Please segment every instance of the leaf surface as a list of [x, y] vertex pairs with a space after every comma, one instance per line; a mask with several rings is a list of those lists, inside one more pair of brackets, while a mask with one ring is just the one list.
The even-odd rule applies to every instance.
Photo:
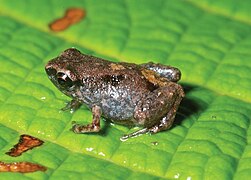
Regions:
[[[151, 1], [115, 0], [107, 2], [99, 0], [91, 1], [74, 0], [70, 1], [49, 0], [39, 1], [25, 0], [27, 1], [0, 0], [0, 79], [0, 157], [1, 161], [29, 161], [38, 163], [49, 168], [46, 172], [37, 172], [28, 174], [10, 173], [1, 173], [1, 178], [44, 179], [78, 179], [82, 178], [109, 179], [228, 179], [248, 179], [251, 175], [251, 131], [250, 127], [251, 107], [251, 32], [250, 11], [251, 1], [197, 1], [193, 0], [185, 1], [161, 0]], [[91, 112], [83, 107], [74, 113], [59, 111], [69, 99], [56, 89], [47, 77], [44, 71], [44, 66], [47, 61], [55, 57], [65, 49], [71, 47], [76, 47], [86, 54], [91, 54], [116, 61], [124, 61], [138, 63], [153, 61], [178, 67], [182, 73], [181, 83], [187, 93], [179, 109], [174, 126], [170, 130], [153, 135], [145, 135], [122, 142], [118, 139], [124, 134], [136, 130], [121, 126], [102, 122], [102, 130], [100, 134], [76, 135], [70, 131], [72, 121], [87, 123], [91, 121]], [[84, 20], [64, 31], [56, 33], [50, 31], [48, 26], [52, 21], [63, 16], [65, 10], [70, 7], [79, 7], [85, 9], [87, 14]], [[8, 157], [5, 153], [19, 140], [19, 135], [24, 133], [40, 138], [46, 142], [43, 146], [27, 152], [18, 158]]]

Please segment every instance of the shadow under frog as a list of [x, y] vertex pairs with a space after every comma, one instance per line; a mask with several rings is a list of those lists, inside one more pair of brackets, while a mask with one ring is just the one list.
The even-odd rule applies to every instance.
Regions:
[[201, 89], [200, 87], [188, 84], [181, 84], [184, 90], [186, 95], [183, 99], [180, 104], [180, 106], [177, 113], [174, 124], [176, 125], [180, 125], [184, 119], [188, 118], [188, 117], [199, 113], [206, 109], [208, 106], [208, 104], [199, 99], [197, 99], [195, 100], [189, 97], [189, 92], [196, 91], [196, 89]]
[[140, 126], [144, 128], [122, 137], [121, 140], [125, 140], [131, 137], [146, 133], [156, 133], [170, 128], [174, 122], [175, 116], [181, 101], [185, 95], [182, 87], [176, 82], [180, 80], [181, 74], [178, 68], [155, 63], [137, 64], [121, 62], [112, 62], [92, 56], [83, 54], [75, 48], [70, 48], [63, 52], [57, 57], [48, 62], [45, 68], [49, 78], [56, 87], [62, 92], [73, 99], [63, 110], [73, 109], [74, 110], [78, 109], [82, 104], [86, 104], [88, 108], [92, 110], [93, 118], [92, 123], [86, 125], [74, 124], [72, 128], [73, 132], [78, 133], [83, 133], [100, 132], [100, 122], [101, 116], [117, 124], [129, 126]]

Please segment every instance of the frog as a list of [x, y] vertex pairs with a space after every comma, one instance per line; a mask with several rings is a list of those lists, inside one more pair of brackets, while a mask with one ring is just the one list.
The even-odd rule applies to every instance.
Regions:
[[149, 62], [141, 64], [122, 62], [115, 62], [82, 53], [77, 48], [68, 48], [56, 57], [49, 61], [45, 66], [45, 70], [52, 83], [63, 93], [72, 99], [62, 110], [70, 110], [74, 111], [84, 104], [92, 113], [92, 122], [85, 124], [74, 123], [71, 130], [77, 134], [100, 132], [101, 128], [100, 123], [101, 118], [108, 120], [115, 124], [118, 124], [130, 127], [140, 127], [140, 129], [128, 134], [123, 135], [120, 140], [124, 141], [130, 138], [138, 136], [147, 133], [154, 134], [168, 129], [172, 126], [178, 109], [182, 100], [185, 95], [184, 91], [181, 85], [177, 83], [181, 77], [181, 72], [178, 68], [158, 63]]

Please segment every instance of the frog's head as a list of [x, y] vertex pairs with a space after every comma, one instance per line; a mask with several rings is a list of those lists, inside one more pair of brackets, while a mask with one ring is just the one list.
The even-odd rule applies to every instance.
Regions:
[[51, 60], [46, 64], [45, 69], [46, 72], [49, 78], [56, 87], [62, 92], [68, 96], [74, 96], [79, 86], [79, 82], [76, 71], [75, 70], [73, 66], [72, 66], [74, 59], [77, 59], [81, 54], [77, 49], [71, 48], [66, 50], [57, 57]]

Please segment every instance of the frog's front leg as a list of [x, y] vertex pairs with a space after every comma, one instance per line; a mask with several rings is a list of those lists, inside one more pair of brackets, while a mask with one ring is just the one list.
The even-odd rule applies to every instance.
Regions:
[[101, 113], [101, 108], [99, 106], [95, 105], [92, 108], [92, 112], [93, 116], [92, 123], [90, 124], [84, 125], [78, 124], [74, 124], [72, 128], [72, 130], [73, 132], [78, 134], [83, 133], [94, 132], [98, 132], [100, 129], [100, 121], [101, 115], [102, 111]]
[[80, 106], [83, 104], [77, 100], [74, 99], [70, 101], [70, 103], [69, 101], [65, 107], [61, 108], [62, 111], [71, 110], [73, 112], [80, 108]]
[[146, 128], [140, 130], [124, 136], [121, 139], [122, 141], [135, 136], [149, 132], [152, 133], [156, 133], [167, 129], [170, 128], [173, 123], [176, 113], [176, 112], [181, 101], [184, 96], [184, 92], [181, 86], [178, 84], [171, 82], [166, 82], [166, 86], [161, 87], [157, 89], [152, 92], [142, 100], [140, 101], [135, 110], [134, 117], [137, 121], [138, 122]]

